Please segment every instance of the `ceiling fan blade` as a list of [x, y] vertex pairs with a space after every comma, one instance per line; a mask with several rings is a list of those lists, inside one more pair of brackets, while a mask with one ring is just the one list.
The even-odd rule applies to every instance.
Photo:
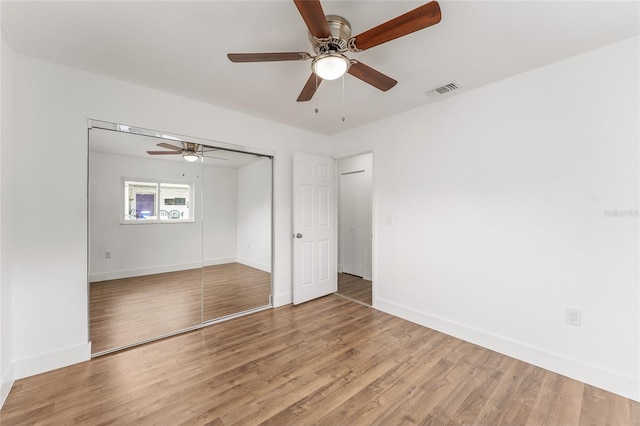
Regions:
[[383, 91], [387, 91], [396, 85], [397, 81], [366, 65], [355, 60], [351, 60], [351, 64], [348, 70], [349, 74]]
[[176, 151], [181, 151], [184, 149], [181, 147], [177, 147], [177, 146], [166, 143], [158, 143], [157, 146], [169, 149]]
[[441, 19], [441, 13], [439, 5], [437, 1], [432, 1], [426, 4], [382, 24], [368, 30], [354, 37], [354, 43], [357, 49], [361, 50], [365, 50], [411, 33], [428, 27], [438, 23]]
[[327, 38], [331, 36], [325, 15], [319, 0], [293, 0], [299, 12], [312, 35], [317, 38]]
[[303, 102], [311, 100], [315, 93], [318, 87], [323, 80], [323, 79], [316, 74], [312, 72], [311, 76], [310, 76], [297, 99], [297, 102]]
[[182, 152], [172, 151], [145, 151], [150, 155], [178, 155], [182, 154]]
[[249, 62], [260, 62], [281, 61], [285, 61], [306, 60], [311, 58], [311, 55], [305, 52], [280, 52], [278, 53], [232, 53], [226, 54], [229, 60], [236, 63]]

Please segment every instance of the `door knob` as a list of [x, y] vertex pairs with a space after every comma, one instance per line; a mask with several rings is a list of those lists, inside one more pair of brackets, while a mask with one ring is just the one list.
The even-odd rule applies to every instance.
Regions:
[[303, 237], [304, 236], [300, 233], [298, 233], [294, 236], [299, 239]]

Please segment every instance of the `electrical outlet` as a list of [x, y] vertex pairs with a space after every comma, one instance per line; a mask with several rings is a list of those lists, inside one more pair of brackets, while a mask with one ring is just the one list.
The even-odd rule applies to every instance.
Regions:
[[577, 326], [581, 326], [581, 312], [579, 309], [571, 308], [566, 308], [566, 323], [572, 325]]
[[111, 251], [105, 251], [105, 259], [111, 259]]

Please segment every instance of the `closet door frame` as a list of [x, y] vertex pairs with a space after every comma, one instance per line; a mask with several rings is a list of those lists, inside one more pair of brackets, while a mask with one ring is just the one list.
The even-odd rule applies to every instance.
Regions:
[[[275, 158], [274, 151], [259, 148], [236, 145], [220, 141], [189, 136], [163, 131], [153, 130], [135, 126], [116, 123], [94, 119], [87, 119], [87, 149], [88, 149], [91, 129], [99, 129], [117, 132], [134, 134], [164, 140], [169, 143], [176, 140], [192, 142], [207, 147], [239, 153], [257, 155], [263, 157], [268, 157], [271, 161], [271, 192], [270, 196], [271, 206], [270, 212], [271, 234], [271, 270], [270, 297], [267, 305], [219, 318], [205, 321], [202, 317], [200, 324], [185, 328], [144, 340], [91, 354], [91, 358], [97, 357], [118, 351], [198, 329], [214, 324], [260, 311], [273, 308], [273, 277], [275, 272], [274, 251], [274, 227], [275, 223], [274, 206], [274, 192], [273, 188], [274, 178], [274, 168]], [[91, 340], [90, 307], [90, 247], [91, 241], [89, 215], [90, 204], [89, 199], [90, 195], [89, 176], [89, 152], [87, 151], [87, 282], [87, 328], [88, 332], [87, 341]], [[201, 298], [201, 307], [203, 302]]]

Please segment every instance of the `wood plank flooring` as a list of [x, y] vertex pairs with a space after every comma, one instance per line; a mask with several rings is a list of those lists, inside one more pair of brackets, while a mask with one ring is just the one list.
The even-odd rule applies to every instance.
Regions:
[[338, 289], [337, 293], [344, 296], [363, 303], [369, 306], [372, 306], [372, 282], [353, 275], [342, 273], [338, 273]]
[[[205, 321], [218, 318], [269, 304], [269, 296], [271, 292], [270, 274], [239, 263], [232, 263], [196, 269], [98, 282], [90, 284], [90, 332], [92, 344], [92, 352], [96, 353], [154, 338], [198, 325]], [[201, 302], [204, 296], [204, 307]]]
[[16, 381], [0, 414], [0, 423], [5, 426], [26, 424], [137, 425], [257, 425], [375, 425], [419, 424], [426, 425], [469, 424], [482, 425], [637, 425], [640, 421], [640, 404], [627, 399], [333, 295], [296, 306], [290, 305], [260, 312], [50, 372]]
[[92, 352], [96, 353], [160, 336], [201, 324], [202, 269], [181, 271], [90, 283], [90, 336], [92, 343]]
[[203, 271], [203, 296], [204, 300], [203, 309], [203, 315], [204, 321], [219, 318], [269, 304], [271, 292], [271, 274], [239, 263], [230, 263], [228, 264], [205, 267]]

